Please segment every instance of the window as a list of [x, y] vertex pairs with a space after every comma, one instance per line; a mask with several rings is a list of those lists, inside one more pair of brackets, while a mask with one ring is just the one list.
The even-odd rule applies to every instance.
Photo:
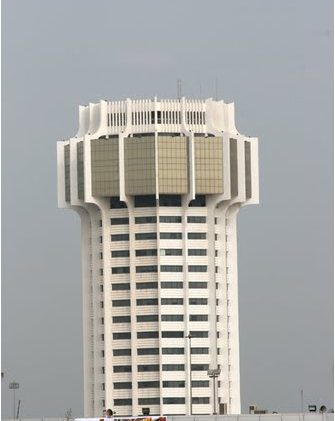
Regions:
[[156, 223], [157, 221], [157, 217], [155, 216], [148, 216], [144, 217], [135, 217], [135, 224], [139, 224]]
[[189, 298], [189, 304], [192, 305], [207, 305], [208, 303], [208, 299], [206, 298]]
[[113, 366], [113, 371], [114, 373], [118, 373], [131, 372], [132, 370], [132, 369], [131, 365], [123, 365], [121, 366]]
[[160, 267], [160, 271], [163, 272], [182, 272], [183, 270], [183, 266], [179, 265], [161, 265]]
[[99, 227], [102, 227], [102, 220], [100, 218], [99, 223]]
[[137, 257], [146, 256], [157, 256], [157, 249], [143, 249], [141, 250], [136, 250], [136, 255]]
[[139, 398], [138, 400], [138, 404], [141, 405], [159, 405], [160, 403], [160, 398], [158, 397], [154, 398]]
[[195, 348], [191, 348], [191, 354], [199, 355], [199, 354], [203, 355], [201, 354], [209, 354], [209, 348], [203, 347], [199, 347]]
[[129, 241], [129, 234], [114, 234], [112, 235], [111, 236], [111, 241]]
[[132, 383], [130, 382], [115, 382], [117, 383], [113, 383], [113, 388], [116, 389], [132, 389]]
[[188, 251], [188, 255], [191, 256], [206, 256], [207, 254], [207, 249], [189, 249]]
[[113, 323], [130, 323], [131, 321], [131, 317], [129, 316], [114, 316], [112, 317]]
[[192, 371], [208, 371], [209, 367], [209, 364], [192, 364], [191, 367]]
[[104, 341], [104, 334], [101, 334], [101, 341]]
[[113, 352], [113, 356], [131, 356], [131, 349], [114, 349]]
[[128, 398], [130, 399], [116, 399], [112, 400], [114, 401], [114, 406], [131, 406], [132, 404], [132, 399]]
[[112, 209], [127, 208], [126, 204], [125, 202], [121, 202], [119, 197], [117, 196], [113, 197], [110, 197], [110, 208]]
[[158, 338], [159, 337], [159, 333], [155, 331], [149, 331], [147, 332], [137, 332], [137, 338], [140, 339], [154, 338]]
[[99, 255], [99, 259], [102, 260], [103, 258], [103, 252], [100, 252]]
[[103, 276], [103, 269], [101, 268], [100, 267], [99, 272], [100, 276]]
[[192, 387], [209, 387], [209, 381], [202, 381], [198, 380], [196, 381], [192, 381]]
[[165, 232], [161, 232], [160, 235], [160, 239], [182, 239], [182, 233]]
[[155, 365], [149, 364], [151, 365], [138, 365], [138, 372], [154, 372], [159, 371], [159, 364]]
[[159, 348], [138, 348], [137, 351], [137, 355], [159, 355]]
[[188, 235], [188, 239], [206, 239], [206, 233], [199, 233], [193, 232], [189, 232]]
[[182, 289], [183, 287], [183, 283], [181, 282], [161, 282], [161, 288], [170, 289]]
[[188, 271], [191, 272], [207, 272], [207, 266], [205, 265], [189, 265], [188, 267]]
[[187, 218], [187, 222], [190, 223], [206, 223], [206, 217], [204, 216], [188, 216]]
[[160, 223], [181, 223], [182, 221], [182, 217], [180, 216], [160, 216], [159, 221], [160, 219]]
[[100, 285], [100, 292], [104, 292], [104, 286], [102, 285]]
[[100, 303], [100, 307], [103, 308], [104, 308], [104, 303], [102, 300]]
[[179, 354], [184, 354], [184, 348], [162, 348], [162, 354], [165, 355], [169, 355], [176, 354], [181, 355]]
[[136, 283], [136, 289], [157, 289], [158, 287], [158, 282], [143, 282], [139, 283]]
[[196, 195], [194, 200], [193, 200], [189, 203], [189, 207], [205, 207], [206, 205], [206, 196], [204, 195]]
[[103, 237], [101, 236], [99, 236], [99, 243], [103, 243]]
[[192, 337], [197, 338], [208, 338], [208, 331], [191, 331], [190, 333]]
[[130, 290], [130, 283], [123, 283], [121, 284], [112, 284], [112, 290], [116, 291], [121, 290]]
[[161, 249], [160, 251], [160, 255], [163, 256], [167, 256], [182, 255], [182, 249]]
[[207, 397], [192, 397], [192, 404], [209, 404], [210, 400], [209, 399], [211, 398]]
[[178, 380], [176, 381], [163, 381], [163, 387], [166, 388], [172, 387], [173, 388], [184, 388], [185, 386], [185, 381]]
[[117, 251], [112, 251], [111, 254], [112, 258], [129, 257], [129, 254], [130, 256], [129, 250], [115, 250]]
[[158, 381], [141, 381], [143, 382], [138, 382], [138, 388], [159, 388], [160, 386], [160, 382]]
[[156, 199], [155, 195], [144, 195], [140, 196], [136, 196], [134, 197], [134, 201], [135, 207], [156, 207]]
[[158, 299], [156, 298], [146, 298], [142, 299], [138, 299], [136, 300], [137, 306], [155, 305], [158, 305]]
[[162, 338], [183, 338], [185, 336], [183, 331], [162, 331]]
[[173, 397], [169, 398], [169, 397], [164, 398], [163, 396], [163, 404], [170, 404], [172, 405], [185, 404], [185, 398]]
[[137, 322], [157, 322], [158, 320], [158, 315], [138, 315], [137, 318]]
[[102, 317], [101, 320], [101, 324], [104, 325], [104, 317]]
[[136, 233], [135, 235], [135, 239], [138, 240], [146, 240], [157, 239], [157, 233], [155, 232], [147, 233]]
[[131, 339], [131, 333], [129, 332], [122, 332], [118, 333], [113, 333], [113, 340], [120, 340], [127, 339]]
[[161, 315], [161, 321], [182, 321], [184, 320], [184, 316], [182, 315], [168, 314], [170, 315]]
[[104, 374], [105, 374], [105, 368], [103, 365], [101, 368], [101, 373]]
[[129, 223], [129, 218], [127, 217], [123, 217], [125, 218], [111, 218], [110, 221], [111, 225], [128, 225]]
[[130, 300], [112, 300], [112, 306], [115, 307], [129, 307], [130, 305]]
[[162, 371], [185, 371], [185, 365], [183, 364], [163, 364], [162, 367]]
[[183, 298], [161, 298], [161, 304], [164, 305], [183, 305]]
[[190, 315], [189, 318], [190, 321], [208, 321], [208, 315], [203, 315], [199, 314], [197, 315]]
[[189, 282], [189, 288], [192, 289], [192, 288], [195, 289], [206, 289], [207, 287], [207, 282]]
[[181, 205], [181, 195], [160, 195], [159, 198], [159, 206], [165, 206], [180, 207]]
[[150, 265], [148, 266], [137, 266], [136, 269], [136, 273], [150, 273], [157, 272], [158, 270], [158, 266], [156, 265]]
[[130, 273], [130, 268], [128, 267], [113, 267], [112, 270], [112, 274], [126, 274]]
[[104, 350], [102, 350], [101, 353], [101, 357], [104, 358], [105, 356]]

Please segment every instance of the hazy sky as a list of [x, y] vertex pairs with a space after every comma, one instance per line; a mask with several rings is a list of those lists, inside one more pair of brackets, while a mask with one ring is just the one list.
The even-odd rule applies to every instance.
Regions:
[[13, 415], [13, 393], [7, 386], [13, 379], [21, 384], [16, 398], [21, 400], [21, 417], [61, 417], [70, 406], [75, 416], [83, 416], [81, 265], [80, 260], [80, 220], [74, 212], [57, 208], [56, 163], [56, 141], [74, 136], [78, 127], [78, 106], [105, 99], [118, 100], [126, 98], [176, 98], [177, 78], [182, 79], [182, 94], [188, 98], [215, 97], [216, 78], [218, 98], [235, 104], [237, 128], [242, 134], [259, 137], [260, 179], [260, 205], [243, 208], [239, 215], [239, 293], [242, 409], [246, 412], [249, 404], [283, 412], [300, 410], [300, 390], [304, 390], [305, 404], [322, 404], [333, 408], [333, 320], [333, 62], [333, 0], [173, 0], [167, 1], [137, 0], [2, 0], [2, 371], [6, 373], [2, 385], [2, 418]]

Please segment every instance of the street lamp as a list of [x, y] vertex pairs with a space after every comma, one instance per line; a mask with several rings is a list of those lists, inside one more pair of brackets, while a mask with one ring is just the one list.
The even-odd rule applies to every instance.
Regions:
[[219, 376], [221, 372], [221, 369], [217, 368], [218, 369], [209, 369], [207, 373], [210, 378], [213, 378], [213, 415], [216, 415], [216, 403], [215, 386], [215, 378]]
[[13, 389], [14, 395], [14, 404], [13, 409], [14, 407], [13, 414], [14, 414], [13, 419], [16, 419], [15, 412], [15, 390], [19, 389], [19, 383], [14, 381], [9, 383], [9, 389]]
[[189, 385], [190, 403], [190, 415], [192, 415], [192, 372], [191, 355], [191, 342], [192, 336], [193, 335], [189, 334], [185, 337], [189, 339]]

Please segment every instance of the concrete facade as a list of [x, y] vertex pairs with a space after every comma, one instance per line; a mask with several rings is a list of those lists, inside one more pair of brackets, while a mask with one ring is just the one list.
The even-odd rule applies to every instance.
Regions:
[[229, 415], [241, 412], [240, 395], [237, 260], [236, 220], [239, 209], [246, 204], [258, 204], [258, 140], [240, 134], [234, 124], [234, 105], [221, 101], [161, 100], [102, 102], [79, 108], [79, 129], [77, 135], [66, 141], [58, 142], [58, 206], [76, 211], [81, 216], [82, 234], [82, 249], [85, 416], [93, 416], [109, 406], [120, 415], [141, 414], [141, 407], [150, 407], [151, 414], [189, 415], [211, 413], [214, 405], [213, 380], [207, 376], [208, 369], [220, 368], [221, 372], [216, 380], [215, 405], [225, 402]]

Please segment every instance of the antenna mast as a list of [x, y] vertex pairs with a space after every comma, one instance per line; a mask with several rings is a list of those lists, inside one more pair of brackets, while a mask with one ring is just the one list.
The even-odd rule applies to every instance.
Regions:
[[178, 78], [177, 81], [177, 96], [178, 100], [180, 100], [182, 96], [182, 80]]

